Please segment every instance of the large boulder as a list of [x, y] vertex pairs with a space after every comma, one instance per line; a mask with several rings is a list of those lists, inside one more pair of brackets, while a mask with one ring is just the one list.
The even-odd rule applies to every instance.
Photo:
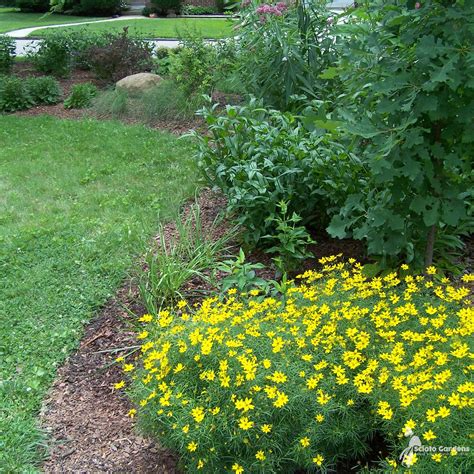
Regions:
[[128, 76], [122, 79], [116, 83], [116, 88], [123, 90], [129, 93], [139, 93], [155, 87], [162, 79], [159, 75], [154, 74], [150, 73], [139, 73], [132, 75]]

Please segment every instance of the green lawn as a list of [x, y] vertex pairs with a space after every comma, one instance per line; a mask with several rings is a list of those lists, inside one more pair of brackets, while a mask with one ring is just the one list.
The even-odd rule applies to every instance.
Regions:
[[57, 14], [45, 16], [43, 13], [21, 13], [11, 8], [0, 8], [0, 33], [2, 33], [18, 29], [36, 26], [44, 26], [56, 24], [69, 23], [98, 20], [99, 18], [81, 17]]
[[192, 143], [142, 127], [90, 120], [64, 121], [49, 117], [31, 118], [0, 116], [0, 455], [0, 473], [35, 472], [34, 466], [41, 458], [42, 437], [36, 426], [36, 416], [57, 368], [77, 345], [85, 323], [117, 288], [138, 255], [144, 251], [159, 222], [175, 214], [182, 200], [194, 193], [197, 175], [192, 158]]
[[231, 36], [233, 33], [234, 22], [230, 19], [196, 18], [159, 18], [157, 19], [148, 19], [126, 20], [114, 22], [90, 24], [91, 25], [80, 25], [72, 27], [58, 28], [34, 32], [29, 36], [40, 37], [44, 37], [49, 35], [55, 31], [76, 31], [83, 29], [88, 32], [121, 32], [125, 26], [129, 26], [129, 32], [133, 35], [143, 36], [147, 38], [174, 38], [179, 37], [181, 33], [188, 31], [198, 33], [205, 38], [210, 38], [217, 39]]

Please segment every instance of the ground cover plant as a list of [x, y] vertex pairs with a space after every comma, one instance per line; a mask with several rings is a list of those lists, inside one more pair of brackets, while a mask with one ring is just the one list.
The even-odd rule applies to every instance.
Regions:
[[72, 23], [86, 21], [93, 21], [101, 18], [71, 16], [58, 14], [49, 15], [45, 16], [44, 13], [24, 13], [12, 8], [0, 8], [0, 33], [11, 31], [18, 29], [27, 28], [37, 26], [45, 26], [59, 24]]
[[61, 97], [62, 91], [58, 83], [54, 78], [45, 76], [43, 77], [31, 77], [25, 80], [14, 76], [0, 76], [0, 112], [13, 112], [26, 109], [36, 105], [50, 105], [58, 103]]
[[64, 102], [64, 107], [67, 109], [76, 109], [85, 108], [90, 106], [94, 98], [97, 94], [97, 87], [90, 83], [83, 83], [72, 86], [71, 93]]
[[[411, 276], [406, 267], [375, 279], [365, 278], [362, 266], [353, 260], [345, 264], [334, 256], [321, 259], [322, 270], [307, 272], [288, 283], [283, 293], [270, 297], [261, 294], [258, 289], [242, 294], [231, 288], [224, 297], [212, 296], [194, 308], [182, 300], [174, 307], [140, 317], [143, 330], [137, 335], [142, 344], [139, 364], [123, 359], [126, 380], [134, 379], [130, 393], [136, 404], [129, 415], [138, 414], [141, 427], [179, 452], [186, 472], [290, 472], [334, 470], [351, 467], [364, 458], [375, 471], [391, 472], [399, 466], [398, 457], [408, 445], [409, 437], [415, 434], [427, 445], [453, 446], [446, 451], [425, 455], [408, 450], [401, 463], [420, 472], [470, 472], [472, 457], [461, 449], [469, 440], [469, 395], [474, 389], [468, 373], [473, 369], [469, 359], [470, 338], [474, 328], [468, 288], [450, 285], [449, 280], [438, 281], [435, 267], [428, 268], [428, 276]], [[385, 453], [381, 456], [371, 448], [375, 436], [382, 437]]]
[[0, 116], [0, 169], [2, 192], [0, 207], [0, 377], [0, 472], [33, 472], [45, 445], [35, 420], [41, 403], [58, 367], [79, 341], [83, 326], [114, 292], [131, 266], [133, 258], [144, 251], [148, 241], [162, 220], [174, 216], [183, 198], [191, 196], [195, 188], [195, 170], [188, 141], [137, 126], [125, 126], [119, 123], [89, 120], [63, 121], [48, 117], [34, 118]]
[[[234, 22], [229, 19], [201, 18], [162, 18], [158, 19], [148, 19], [126, 20], [115, 22], [101, 23], [85, 25], [79, 25], [76, 27], [71, 27], [57, 28], [61, 31], [75, 32], [78, 28], [88, 33], [106, 33], [104, 32], [116, 33], [120, 32], [124, 27], [128, 27], [131, 35], [149, 38], [176, 38], [180, 36], [180, 32], [188, 30], [195, 31], [205, 38], [215, 39], [229, 37], [233, 35], [233, 30]], [[52, 30], [40, 30], [31, 34], [31, 36], [40, 37], [46, 37], [53, 33]]]

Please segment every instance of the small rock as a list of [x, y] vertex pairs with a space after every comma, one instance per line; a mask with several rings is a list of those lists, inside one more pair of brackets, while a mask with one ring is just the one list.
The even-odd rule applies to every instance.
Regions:
[[117, 82], [116, 85], [117, 89], [120, 89], [130, 93], [139, 93], [147, 90], [152, 88], [161, 82], [162, 78], [158, 75], [150, 73], [138, 73], [124, 78]]

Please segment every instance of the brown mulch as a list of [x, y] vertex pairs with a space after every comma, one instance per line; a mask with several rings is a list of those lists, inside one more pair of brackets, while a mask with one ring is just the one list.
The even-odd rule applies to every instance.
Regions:
[[[127, 398], [121, 393], [113, 390], [113, 384], [122, 379], [122, 371], [114, 362], [116, 357], [131, 351], [117, 349], [136, 346], [135, 333], [130, 328], [134, 321], [130, 311], [135, 314], [142, 314], [144, 310], [138, 303], [138, 291], [131, 282], [127, 282], [85, 329], [85, 334], [76, 353], [59, 369], [56, 380], [44, 404], [41, 417], [41, 424], [51, 437], [49, 458], [43, 466], [44, 471], [48, 473], [70, 472], [93, 473], [105, 472], [124, 473], [178, 473], [176, 456], [136, 432], [133, 421], [126, 415], [131, 406]], [[213, 236], [217, 237], [224, 231], [225, 223], [214, 227], [213, 222], [225, 205], [225, 199], [205, 189], [198, 198], [203, 228], [213, 230]], [[165, 235], [170, 238], [176, 237], [176, 227], [171, 223], [164, 227]], [[189, 213], [191, 202], [182, 210], [185, 215]], [[190, 291], [197, 282], [190, 282]]]
[[[120, 355], [127, 354], [131, 350], [119, 349], [136, 346], [135, 333], [131, 328], [134, 323], [134, 314], [143, 314], [144, 310], [138, 302], [138, 290], [131, 282], [127, 281], [87, 327], [78, 349], [58, 371], [57, 378], [45, 400], [41, 416], [41, 424], [50, 437], [50, 448], [49, 457], [42, 468], [47, 473], [79, 472], [84, 473], [178, 473], [177, 460], [174, 455], [151, 440], [137, 433], [133, 421], [126, 415], [131, 406], [127, 398], [120, 392], [113, 390], [113, 385], [122, 379], [122, 371], [114, 361]], [[227, 202], [223, 197], [208, 190], [203, 190], [197, 200], [201, 213], [202, 227], [216, 238], [223, 234], [228, 224], [223, 220], [218, 226], [213, 224]], [[163, 228], [167, 241], [177, 236], [176, 225], [172, 222]], [[187, 290], [191, 292], [203, 282], [192, 281], [187, 284]], [[183, 215], [189, 215], [192, 201], [183, 208]]]

